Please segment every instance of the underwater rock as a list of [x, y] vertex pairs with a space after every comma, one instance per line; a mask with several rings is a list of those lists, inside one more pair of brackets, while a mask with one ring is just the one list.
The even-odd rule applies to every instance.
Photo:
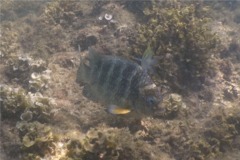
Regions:
[[204, 136], [208, 143], [212, 146], [214, 146], [214, 152], [226, 152], [233, 143], [236, 137], [239, 136], [240, 126], [239, 128], [239, 123], [240, 115], [233, 113], [229, 114], [229, 113], [225, 115], [217, 115], [211, 118], [210, 120], [205, 123], [205, 127]]
[[96, 44], [97, 44], [98, 40], [98, 38], [94, 35], [89, 35], [82, 34], [78, 35], [78, 36], [74, 42], [74, 43], [73, 45], [77, 47], [79, 44], [81, 47], [81, 51], [83, 51]]
[[[157, 69], [158, 74], [165, 79], [172, 88], [179, 89], [178, 86], [182, 86], [194, 89], [199, 82], [213, 70], [214, 64], [212, 60], [212, 56], [217, 53], [219, 49], [218, 45], [220, 44], [216, 34], [212, 33], [208, 26], [210, 19], [207, 15], [207, 9], [209, 8], [203, 6], [199, 7], [197, 3], [182, 3], [179, 1], [169, 1], [165, 2], [163, 1], [158, 3], [156, 2], [144, 10], [146, 24], [137, 24], [137, 36], [131, 40], [133, 45], [132, 49], [135, 54], [139, 55], [150, 45], [155, 53], [158, 57], [157, 60], [159, 61]], [[179, 85], [175, 84], [179, 83]]]
[[165, 99], [164, 97], [162, 104], [161, 103], [161, 108], [158, 112], [157, 111], [154, 115], [158, 117], [162, 117], [164, 118], [171, 119], [175, 118], [178, 114], [178, 112], [182, 109], [186, 109], [186, 105], [183, 101], [181, 96], [177, 94], [173, 93], [171, 94], [169, 94]]
[[125, 156], [125, 158], [136, 159], [134, 142], [131, 136], [131, 135], [127, 129], [108, 128], [104, 127], [96, 127], [98, 128], [93, 128], [88, 131], [85, 138], [81, 141], [71, 141], [68, 146], [68, 156], [72, 158], [80, 158], [84, 159], [87, 158], [92, 160], [97, 159], [124, 159]]
[[[1, 59], [4, 58], [8, 58], [13, 56], [17, 53], [18, 53], [20, 49], [20, 45], [18, 41], [19, 34], [17, 30], [14, 28], [12, 23], [10, 22], [9, 22], [5, 24], [2, 24], [0, 28], [2, 32], [1, 33], [1, 43], [0, 45]], [[5, 62], [6, 64], [6, 61]]]
[[30, 108], [31, 106], [31, 102], [28, 97], [27, 94], [24, 89], [20, 88], [16, 88], [8, 86], [0, 86], [1, 102], [1, 108], [2, 118], [10, 118], [12, 117], [19, 118], [20, 114], [27, 108]]
[[1, 107], [1, 113], [3, 113], [3, 118], [7, 118], [20, 119], [28, 121], [35, 120], [44, 121], [44, 122], [49, 120], [49, 118], [53, 116], [54, 112], [53, 108], [52, 108], [55, 104], [54, 100], [48, 97], [44, 97], [41, 93], [32, 93], [30, 92], [26, 93], [25, 89], [20, 88], [16, 88], [9, 86], [1, 86], [1, 91], [0, 89], [1, 97], [1, 101], [0, 99]]
[[16, 125], [16, 127], [19, 131], [22, 144], [22, 149], [23, 153], [25, 153], [24, 157], [29, 157], [30, 155], [34, 157], [37, 156], [41, 157], [53, 154], [55, 154], [50, 152], [53, 150], [55, 150], [56, 146], [55, 143], [57, 143], [58, 139], [59, 138], [55, 135], [53, 133], [50, 127], [46, 125], [40, 123], [36, 121], [30, 123], [22, 121], [23, 122], [18, 122]]
[[157, 149], [140, 140], [135, 139], [131, 134], [128, 129], [124, 128], [118, 129], [120, 128], [113, 128], [105, 126], [97, 126], [99, 127], [92, 128], [88, 131], [84, 138], [80, 140], [73, 139], [68, 142], [67, 149], [68, 149], [67, 156], [74, 159], [89, 159], [87, 160], [104, 159], [118, 160], [129, 159], [136, 160], [140, 159], [144, 156], [144, 159], [149, 159], [158, 160], [159, 157], [164, 157], [168, 160], [170, 160], [167, 154], [154, 150]]
[[233, 83], [227, 82], [225, 82], [225, 86], [223, 90], [223, 97], [224, 99], [229, 101], [233, 101], [233, 100], [238, 98], [240, 94], [240, 89], [238, 85]]
[[6, 71], [6, 74], [10, 80], [20, 83], [23, 87], [28, 89], [29, 90], [34, 92], [43, 90], [47, 88], [47, 85], [50, 79], [50, 77], [51, 71], [47, 69], [47, 62], [40, 59], [34, 59], [29, 56], [18, 56], [18, 58], [16, 59], [12, 59], [12, 61], [9, 65]]

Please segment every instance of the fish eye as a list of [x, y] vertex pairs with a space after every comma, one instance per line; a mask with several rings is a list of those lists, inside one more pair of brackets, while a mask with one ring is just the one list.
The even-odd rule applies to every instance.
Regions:
[[147, 97], [146, 102], [148, 106], [153, 106], [157, 104], [158, 102], [156, 98], [151, 96], [152, 97]]

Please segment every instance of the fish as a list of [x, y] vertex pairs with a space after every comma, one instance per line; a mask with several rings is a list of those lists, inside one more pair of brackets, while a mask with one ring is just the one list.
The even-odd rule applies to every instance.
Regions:
[[84, 58], [80, 55], [80, 64], [77, 71], [77, 75], [76, 82], [81, 85], [85, 86], [92, 95], [97, 98], [97, 100], [108, 106], [108, 112], [119, 115], [127, 114], [133, 111], [144, 113], [152, 113], [162, 100], [160, 90], [149, 76], [148, 71], [152, 62], [153, 57], [147, 53], [151, 53], [151, 50], [148, 48], [145, 52], [140, 64], [133, 61], [116, 56], [99, 54], [92, 48], [88, 48], [88, 54]]

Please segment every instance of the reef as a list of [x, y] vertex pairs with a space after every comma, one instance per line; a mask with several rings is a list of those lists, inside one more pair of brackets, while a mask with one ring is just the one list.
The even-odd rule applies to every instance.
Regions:
[[5, 118], [10, 119], [20, 120], [30, 121], [37, 120], [41, 122], [45, 122], [49, 120], [50, 117], [54, 114], [52, 111], [52, 107], [54, 104], [54, 100], [50, 98], [42, 96], [42, 94], [38, 92], [36, 93], [32, 93], [30, 92], [26, 93], [26, 91], [20, 87], [18, 88], [10, 86], [1, 86], [0, 95], [1, 93], [1, 110], [2, 118], [5, 119]]
[[51, 71], [47, 69], [47, 62], [42, 60], [43, 59], [35, 59], [29, 56], [23, 55], [21, 55], [21, 56], [9, 58], [8, 65], [5, 72], [10, 81], [13, 82], [21, 84], [23, 87], [30, 91], [34, 92], [41, 91], [47, 88], [47, 84], [49, 83], [50, 79], [50, 75]]
[[19, 134], [22, 144], [22, 151], [26, 153], [24, 154], [23, 155], [23, 159], [41, 159], [39, 158], [47, 155], [50, 154], [55, 151], [55, 146], [54, 141], [55, 143], [58, 139], [57, 138], [52, 132], [50, 127], [45, 125], [38, 122], [35, 122], [27, 123], [23, 121], [24, 122], [19, 122], [16, 124], [16, 128], [19, 130]]
[[123, 159], [127, 158], [136, 159], [137, 157], [135, 150], [136, 145], [130, 133], [127, 129], [108, 128], [102, 127], [97, 127], [99, 128], [94, 128], [89, 130], [85, 137], [80, 143], [75, 141], [71, 141], [68, 146], [68, 151], [69, 149], [68, 155], [73, 158], [73, 159], [82, 157], [82, 159]]
[[[105, 159], [114, 160], [142, 160], [191, 160], [238, 159], [240, 147], [240, 55], [239, 2], [235, 1], [220, 2], [216, 1], [180, 1], [176, 0], [162, 1], [68, 1], [56, 0], [45, 2], [13, 1], [2, 0], [0, 7], [1, 28], [0, 61], [0, 116], [1, 122], [0, 133], [0, 160], [41, 160], [45, 159], [52, 160], [101, 160]], [[150, 75], [163, 94], [162, 102], [152, 115], [142, 115], [132, 112], [127, 115], [112, 115], [105, 111], [107, 107], [88, 97], [84, 92], [82, 87], [75, 83], [78, 66], [80, 61], [79, 52], [86, 56], [88, 47], [94, 47], [99, 54], [114, 55], [138, 62], [148, 47], [154, 52], [153, 60], [158, 62], [149, 68], [153, 70]]]
[[[204, 6], [199, 2], [187, 3], [182, 3], [178, 1], [167, 1], [161, 2], [155, 1], [151, 6], [144, 9], [144, 20], [146, 24], [137, 24], [137, 35], [133, 40], [133, 52], [138, 55], [143, 53], [149, 44], [156, 56], [159, 63], [156, 67], [158, 73], [162, 79], [168, 81], [168, 84], [174, 87], [178, 87], [174, 83], [187, 87], [192, 87], [198, 85], [197, 82], [214, 72], [214, 66], [213, 57], [219, 50], [219, 39], [216, 34], [212, 33], [208, 25], [210, 23], [210, 19], [208, 15], [208, 7]], [[185, 85], [193, 82], [193, 85]]]
[[[154, 114], [155, 117], [167, 119], [173, 119], [177, 117], [179, 113], [180, 114], [185, 114], [187, 113], [187, 107], [185, 103], [184, 104], [183, 99], [180, 95], [172, 93], [173, 94], [169, 94], [166, 98], [165, 96], [161, 105], [161, 109], [160, 107]], [[184, 115], [180, 115], [182, 116]]]

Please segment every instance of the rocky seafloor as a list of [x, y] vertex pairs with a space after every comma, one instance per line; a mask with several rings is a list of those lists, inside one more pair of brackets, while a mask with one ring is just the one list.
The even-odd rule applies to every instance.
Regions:
[[[0, 108], [1, 112], [0, 159], [7, 160], [142, 160], [238, 160], [240, 156], [240, 2], [235, 0], [225, 1], [179, 1], [175, 0], [163, 1], [113, 1], [65, 1], [61, 0], [45, 1], [25, 1], [1, 0], [0, 11], [1, 24], [0, 67]], [[76, 83], [76, 75], [80, 60], [78, 45], [84, 55], [89, 47], [93, 47], [100, 53], [118, 56], [133, 60], [141, 56], [149, 45], [158, 59], [158, 63], [155, 67], [156, 72], [151, 75], [155, 82], [168, 93], [161, 104], [164, 109], [153, 115], [137, 116], [133, 113], [126, 115], [113, 115], [105, 111], [107, 107], [85, 95], [83, 87]]]

